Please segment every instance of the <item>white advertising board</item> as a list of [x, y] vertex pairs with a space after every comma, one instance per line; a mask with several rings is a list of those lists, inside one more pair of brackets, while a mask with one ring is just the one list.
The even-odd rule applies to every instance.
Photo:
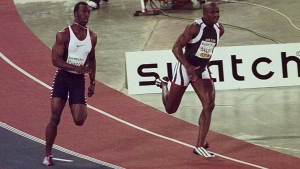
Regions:
[[[216, 90], [252, 88], [291, 86], [300, 85], [300, 43], [291, 43], [289, 44], [278, 44], [264, 45], [242, 46], [216, 47], [210, 62], [210, 67], [215, 83]], [[177, 61], [171, 50], [160, 50], [156, 51], [148, 51], [126, 52], [126, 70], [128, 94], [161, 93], [161, 89], [155, 86], [155, 78], [159, 76], [161, 77], [166, 76], [172, 77], [173, 69]], [[188, 91], [193, 90], [189, 86]]]

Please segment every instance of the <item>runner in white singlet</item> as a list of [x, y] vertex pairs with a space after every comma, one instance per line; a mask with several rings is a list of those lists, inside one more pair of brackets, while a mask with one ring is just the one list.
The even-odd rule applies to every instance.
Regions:
[[88, 96], [91, 97], [94, 93], [96, 68], [95, 51], [95, 47], [97, 43], [97, 36], [89, 29], [86, 26], [88, 22], [90, 14], [90, 9], [87, 3], [83, 2], [78, 2], [74, 8], [74, 23], [56, 34], [56, 40], [52, 48], [52, 63], [57, 69], [53, 82], [51, 93], [51, 117], [46, 129], [46, 139], [45, 156], [42, 164], [48, 166], [53, 166], [52, 155], [52, 149], [57, 133], [57, 128], [60, 122], [61, 115], [67, 101], [69, 99], [69, 104], [73, 118], [75, 124], [79, 126], [83, 125], [87, 117], [87, 109], [85, 93], [85, 75], [89, 73], [90, 80], [90, 84], [88, 88]]

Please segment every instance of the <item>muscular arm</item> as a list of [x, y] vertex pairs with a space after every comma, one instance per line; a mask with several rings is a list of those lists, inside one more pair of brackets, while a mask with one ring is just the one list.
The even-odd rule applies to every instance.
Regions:
[[76, 71], [78, 73], [89, 73], [91, 72], [90, 68], [89, 68], [85, 66], [78, 66], [66, 63], [63, 59], [63, 55], [64, 55], [66, 49], [65, 46], [69, 41], [69, 32], [65, 30], [61, 31], [56, 34], [56, 40], [52, 48], [52, 61], [53, 65], [59, 68], [66, 70]]
[[94, 94], [95, 82], [96, 66], [95, 49], [97, 42], [97, 38], [96, 34], [95, 34], [91, 31], [90, 31], [92, 46], [92, 48], [88, 56], [88, 61], [87, 59], [88, 63], [87, 61], [88, 66], [91, 71], [89, 72], [90, 82], [90, 86], [88, 88], [88, 96], [90, 97]]
[[65, 48], [65, 44], [69, 41], [69, 37], [68, 32], [67, 32], [65, 30], [58, 32], [56, 35], [56, 40], [52, 48], [52, 61], [53, 65], [59, 68], [66, 70], [75, 70], [75, 66], [67, 63], [63, 60], [63, 56], [66, 49]]
[[194, 70], [195, 68], [194, 66], [190, 65], [184, 56], [183, 51], [182, 49], [187, 45], [189, 41], [195, 37], [199, 32], [199, 25], [194, 23], [195, 24], [189, 25], [188, 25], [184, 31], [178, 38], [173, 46], [172, 51], [176, 58], [180, 63], [184, 65], [185, 69], [186, 68], [189, 75], [190, 76], [195, 76]]
[[95, 53], [95, 49], [97, 42], [97, 35], [95, 33], [91, 32], [90, 31], [91, 36], [92, 46], [91, 52], [89, 54], [88, 61], [88, 65], [91, 70], [91, 72], [89, 74], [90, 80], [90, 84], [95, 84], [95, 80], [96, 68], [96, 62]]

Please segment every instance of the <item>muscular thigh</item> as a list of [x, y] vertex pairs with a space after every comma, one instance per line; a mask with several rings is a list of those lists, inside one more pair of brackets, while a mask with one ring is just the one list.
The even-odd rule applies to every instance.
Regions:
[[66, 103], [66, 100], [64, 99], [60, 99], [62, 98], [54, 97], [56, 98], [52, 98], [51, 101], [51, 106], [52, 116], [60, 118], [58, 117], [60, 117]]
[[78, 120], [85, 119], [87, 115], [87, 106], [84, 104], [73, 104], [71, 105], [70, 106], [71, 112], [74, 120]]
[[197, 79], [197, 80], [191, 83], [194, 90], [198, 96], [202, 103], [210, 103], [215, 101], [215, 90], [214, 85], [212, 79]]
[[177, 109], [179, 106], [182, 99], [183, 95], [185, 92], [187, 88], [187, 86], [181, 86], [174, 83], [172, 83], [170, 87], [168, 98], [167, 108], [168, 107], [172, 107]]

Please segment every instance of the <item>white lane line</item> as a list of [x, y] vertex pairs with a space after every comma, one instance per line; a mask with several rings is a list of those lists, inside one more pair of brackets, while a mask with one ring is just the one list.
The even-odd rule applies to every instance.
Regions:
[[52, 158], [52, 160], [61, 161], [65, 162], [69, 162], [70, 163], [74, 161], [72, 160], [65, 159], [59, 158]]
[[[193, 148], [194, 148], [194, 146], [177, 140], [175, 139], [170, 138], [156, 133], [145, 129], [137, 126], [121, 119], [114, 116], [101, 110], [90, 105], [87, 105], [87, 107], [95, 111], [113, 119], [117, 121], [132, 127], [139, 130], [155, 136], [171, 141], [188, 147]], [[16, 65], [12, 62], [0, 52], [0, 57], [13, 67], [18, 70], [25, 75], [44, 86], [49, 89], [51, 89], [51, 87], [33, 76], [28, 73]], [[212, 152], [211, 153], [215, 154], [215, 155], [223, 158], [229, 160], [243, 164], [251, 166], [262, 169], [267, 169], [267, 168], [254, 164], [243, 161], [225, 156], [223, 155]]]
[[[108, 163], [91, 157], [81, 154], [75, 152], [62, 147], [54, 144], [53, 147], [55, 149], [65, 153], [69, 154], [73, 156], [87, 160], [98, 164], [116, 169], [124, 169], [124, 168]], [[43, 140], [26, 133], [15, 128], [6, 124], [7, 123], [0, 122], [0, 127], [1, 127], [17, 134], [26, 138], [34, 141], [38, 143], [43, 144], [45, 145], [45, 141]], [[53, 160], [56, 160], [68, 162], [73, 162], [73, 160], [69, 160], [57, 158], [53, 158]]]

